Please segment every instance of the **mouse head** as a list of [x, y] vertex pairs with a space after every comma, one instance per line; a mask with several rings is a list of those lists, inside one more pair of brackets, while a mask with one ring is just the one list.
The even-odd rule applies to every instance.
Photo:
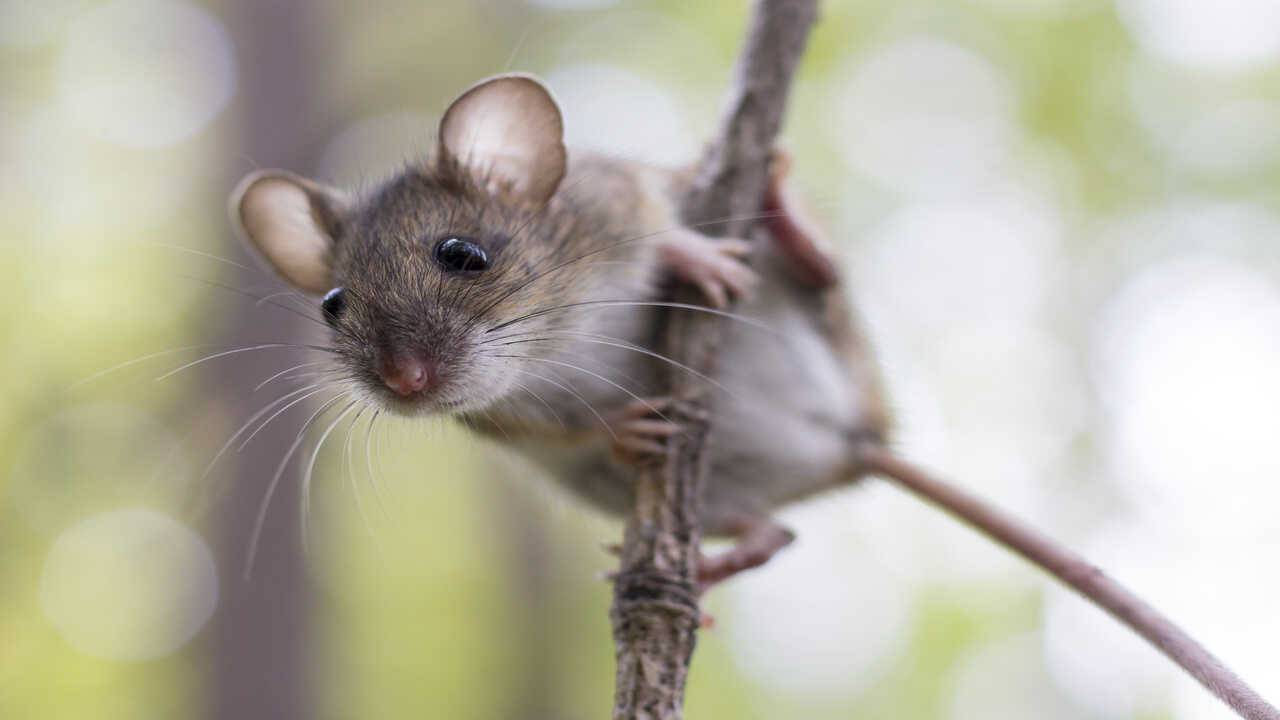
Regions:
[[487, 79], [463, 93], [443, 114], [433, 157], [410, 166], [363, 198], [359, 198], [284, 171], [258, 171], [241, 182], [231, 199], [232, 219], [252, 247], [292, 286], [319, 299], [321, 313], [332, 330], [332, 346], [346, 376], [357, 390], [384, 407], [406, 414], [482, 409], [508, 394], [518, 384], [522, 367], [501, 344], [504, 334], [532, 331], [552, 319], [520, 317], [547, 306], [548, 297], [561, 304], [575, 299], [563, 289], [573, 284], [564, 273], [548, 273], [564, 259], [557, 252], [558, 240], [573, 229], [574, 217], [561, 209], [556, 193], [566, 169], [562, 119], [555, 101], [543, 84], [525, 75], [505, 75]]

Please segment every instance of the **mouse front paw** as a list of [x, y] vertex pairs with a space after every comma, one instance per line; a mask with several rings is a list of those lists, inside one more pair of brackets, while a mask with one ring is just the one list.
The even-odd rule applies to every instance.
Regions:
[[611, 449], [614, 459], [626, 465], [639, 466], [660, 460], [666, 453], [665, 440], [681, 431], [680, 426], [662, 415], [662, 411], [670, 407], [672, 403], [669, 397], [635, 400], [607, 417], [608, 425], [611, 432]]
[[663, 237], [659, 242], [659, 257], [664, 266], [681, 280], [698, 288], [711, 306], [720, 309], [727, 307], [731, 300], [740, 299], [748, 294], [758, 281], [757, 274], [743, 261], [750, 255], [751, 245], [745, 241], [731, 238], [714, 239], [689, 229], [682, 229]]

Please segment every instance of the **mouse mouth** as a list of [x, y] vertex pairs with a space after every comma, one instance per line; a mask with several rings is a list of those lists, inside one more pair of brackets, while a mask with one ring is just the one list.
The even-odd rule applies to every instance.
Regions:
[[389, 412], [398, 416], [408, 418], [457, 413], [475, 409], [473, 399], [457, 396], [458, 384], [447, 378], [442, 378], [429, 386], [418, 388], [393, 388], [383, 378], [372, 378], [369, 384], [369, 388], [380, 406]]
[[461, 402], [451, 398], [442, 397], [442, 388], [436, 387], [408, 392], [402, 392], [389, 388], [380, 382], [374, 389], [380, 405], [389, 411], [400, 416], [409, 417], [428, 415], [450, 411]]
[[376, 372], [384, 387], [396, 395], [406, 399], [427, 396], [440, 387], [442, 378], [440, 364], [432, 357], [420, 354], [399, 353], [386, 356], [377, 365]]
[[417, 415], [444, 412], [459, 404], [459, 399], [451, 396], [451, 389], [457, 386], [455, 380], [436, 358], [426, 353], [398, 352], [385, 354], [375, 365], [374, 372], [378, 393], [388, 409], [403, 415]]
[[388, 412], [403, 417], [420, 417], [433, 415], [465, 413], [484, 409], [503, 396], [506, 386], [500, 367], [486, 362], [484, 358], [466, 355], [442, 357], [430, 350], [398, 348], [384, 350], [363, 364], [361, 372], [368, 393]]

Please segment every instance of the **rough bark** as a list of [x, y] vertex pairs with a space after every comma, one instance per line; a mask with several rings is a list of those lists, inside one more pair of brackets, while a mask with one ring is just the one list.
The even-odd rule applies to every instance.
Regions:
[[[674, 418], [686, 430], [670, 441], [665, 463], [642, 471], [637, 479], [635, 507], [627, 523], [611, 613], [616, 649], [615, 720], [674, 720], [682, 717], [684, 690], [700, 619], [695, 577], [701, 534], [698, 521], [701, 489], [706, 469], [705, 450], [712, 429], [703, 410], [705, 385], [691, 381], [690, 374], [673, 372], [666, 377], [675, 403]], [[720, 130], [701, 162], [695, 185], [682, 206], [682, 218], [689, 224], [725, 217], [746, 218], [759, 212], [767, 180], [770, 154], [783, 116], [791, 80], [817, 15], [816, 0], [756, 0], [745, 46], [737, 63], [729, 102]], [[713, 373], [722, 329], [718, 318], [697, 313], [666, 313], [663, 353], [703, 373]], [[757, 233], [753, 221], [742, 219], [716, 226], [727, 235], [750, 237]]]

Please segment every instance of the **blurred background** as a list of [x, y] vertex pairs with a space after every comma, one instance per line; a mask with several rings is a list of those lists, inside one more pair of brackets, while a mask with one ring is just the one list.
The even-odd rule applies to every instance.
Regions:
[[[223, 203], [235, 180], [257, 167], [282, 166], [347, 186], [374, 179], [426, 150], [437, 115], [459, 90], [485, 75], [513, 68], [543, 74], [563, 102], [570, 144], [671, 163], [692, 160], [713, 126], [747, 16], [746, 2], [563, 0], [370, 1], [0, 0], [0, 493], [0, 718], [601, 718], [609, 711], [613, 678], [604, 543], [620, 531], [495, 450], [445, 425], [380, 421], [341, 427], [319, 458], [303, 548], [298, 467], [287, 468], [262, 521], [262, 538], [247, 580], [251, 538], [276, 467], [314, 406], [309, 398], [284, 412], [241, 449], [243, 421], [305, 383], [310, 353], [280, 346], [232, 352], [155, 379], [210, 354], [265, 343], [311, 342], [324, 335], [231, 236]], [[801, 71], [784, 138], [797, 159], [794, 180], [840, 244], [854, 294], [880, 352], [906, 455], [939, 469], [1080, 549], [1178, 619], [1273, 699], [1278, 698], [1280, 421], [1280, 6], [1272, 0], [828, 0]], [[771, 564], [710, 595], [718, 626], [701, 637], [687, 702], [690, 718], [1072, 718], [1140, 720], [1229, 717], [1212, 698], [1108, 619], [997, 548], [893, 488], [871, 481], [783, 513], [801, 539]]]

